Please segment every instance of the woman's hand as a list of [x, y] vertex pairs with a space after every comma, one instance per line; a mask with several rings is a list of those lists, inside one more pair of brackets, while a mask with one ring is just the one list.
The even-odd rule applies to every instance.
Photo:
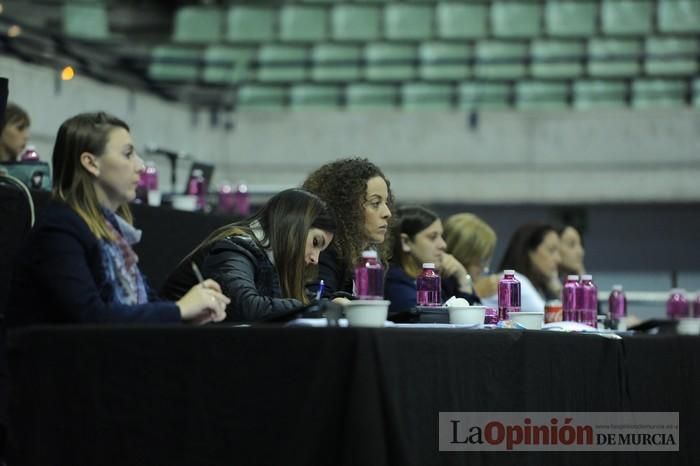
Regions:
[[472, 294], [473, 292], [472, 288], [471, 277], [468, 278], [468, 272], [461, 262], [452, 255], [447, 253], [444, 253], [441, 260], [440, 272], [443, 277], [453, 277], [457, 280], [459, 292]]
[[207, 279], [203, 283], [193, 286], [176, 304], [179, 306], [182, 320], [201, 325], [211, 322], [221, 322], [226, 316], [226, 306], [230, 303], [230, 299], [222, 294], [219, 284], [213, 280]]
[[501, 277], [497, 274], [493, 274], [489, 275], [481, 276], [474, 282], [474, 290], [475, 294], [481, 298], [486, 298], [497, 294], [498, 290], [498, 283]]

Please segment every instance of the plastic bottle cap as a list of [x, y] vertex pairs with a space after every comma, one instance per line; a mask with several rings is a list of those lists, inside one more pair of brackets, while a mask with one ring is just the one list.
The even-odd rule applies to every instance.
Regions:
[[376, 250], [366, 250], [362, 252], [362, 257], [365, 258], [375, 258], [375, 260], [378, 256], [378, 255]]
[[581, 280], [592, 280], [592, 278], [593, 278], [591, 274], [585, 274], [581, 276]]
[[567, 278], [567, 280], [572, 280], [577, 281], [579, 280], [579, 276], [577, 275], [568, 275]]
[[515, 274], [515, 270], [509, 269], [507, 269], [503, 271], [504, 275], [513, 275]]
[[435, 264], [433, 263], [423, 263], [422, 266], [422, 268], [427, 269], [433, 269], [435, 268]]
[[619, 284], [616, 284], [612, 286], [612, 290], [617, 291], [623, 291], [623, 286]]

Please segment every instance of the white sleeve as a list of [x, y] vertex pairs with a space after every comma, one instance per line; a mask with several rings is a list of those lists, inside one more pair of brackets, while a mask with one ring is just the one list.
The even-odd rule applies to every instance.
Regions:
[[528, 278], [516, 272], [516, 277], [521, 283], [521, 311], [532, 312], [544, 312], [545, 301], [541, 295], [537, 291]]

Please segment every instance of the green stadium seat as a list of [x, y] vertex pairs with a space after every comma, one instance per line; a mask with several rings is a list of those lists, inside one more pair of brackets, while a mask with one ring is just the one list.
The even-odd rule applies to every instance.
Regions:
[[588, 37], [593, 36], [597, 33], [596, 22], [597, 9], [598, 5], [597, 2], [591, 1], [570, 0], [566, 1], [556, 0], [548, 0], [545, 6], [545, 29], [547, 34], [554, 37]]
[[539, 110], [564, 109], [568, 107], [567, 99], [568, 89], [568, 85], [563, 82], [533, 81], [518, 81], [515, 88], [516, 102], [516, 108], [526, 110]]
[[62, 8], [63, 24], [63, 32], [66, 36], [77, 39], [99, 41], [110, 39], [110, 34], [107, 10], [105, 5], [101, 4], [85, 4], [65, 3]]
[[334, 44], [317, 44], [312, 50], [312, 60], [313, 64], [312, 75], [312, 79], [316, 81], [333, 81], [340, 82], [360, 80], [362, 76], [360, 63], [362, 56], [362, 51], [359, 46]]
[[462, 80], [470, 76], [470, 70], [467, 61], [471, 54], [469, 46], [465, 44], [437, 42], [424, 42], [419, 46], [420, 66], [420, 77], [425, 80]]
[[279, 17], [280, 25], [280, 39], [283, 41], [313, 42], [322, 41], [327, 38], [326, 22], [326, 9], [317, 7], [292, 5], [286, 5], [281, 8]]
[[491, 7], [491, 26], [494, 36], [504, 38], [527, 37], [537, 37], [540, 33], [540, 29], [541, 8], [540, 4], [507, 1], [495, 1]]
[[626, 104], [627, 84], [622, 81], [594, 80], [581, 80], [573, 82], [573, 90], [574, 108], [582, 110], [601, 108], [624, 108]]
[[426, 40], [432, 37], [433, 9], [431, 6], [427, 6], [414, 4], [395, 4], [386, 6], [384, 10], [384, 29], [385, 37], [390, 40]]
[[468, 111], [476, 109], [504, 109], [509, 107], [509, 102], [510, 86], [506, 83], [470, 82], [464, 82], [459, 85], [458, 90], [458, 105], [460, 109]]
[[249, 79], [252, 73], [250, 71], [250, 63], [255, 55], [255, 50], [248, 48], [240, 48], [221, 45], [214, 45], [206, 48], [204, 55], [204, 68], [202, 78], [205, 83], [220, 84], [230, 84], [240, 82]]
[[232, 42], [254, 42], [269, 41], [274, 39], [275, 10], [270, 8], [264, 8], [248, 6], [234, 6], [228, 9], [226, 21], [226, 40]]
[[261, 46], [258, 51], [258, 63], [257, 80], [263, 82], [283, 82], [302, 81], [306, 79], [306, 61], [308, 57], [307, 47], [299, 46], [267, 44]]
[[371, 41], [380, 39], [380, 10], [376, 7], [372, 6], [350, 5], [342, 4], [334, 7], [331, 14], [332, 38], [339, 41]]
[[586, 55], [584, 44], [580, 42], [541, 39], [532, 41], [530, 50], [531, 62], [530, 72], [533, 77], [542, 78], [571, 78], [580, 76], [583, 72], [583, 65]]
[[646, 51], [645, 70], [648, 75], [666, 76], [675, 75], [695, 75], [698, 71], [698, 58], [700, 51], [698, 40], [693, 38], [653, 37], [648, 37], [645, 42], [645, 53]]
[[474, 69], [474, 75], [479, 78], [496, 79], [516, 79], [524, 76], [526, 71], [525, 61], [527, 54], [527, 45], [520, 43], [513, 43], [502, 41], [487, 40], [478, 42], [475, 48], [476, 63]]
[[653, 108], [677, 108], [686, 106], [685, 100], [686, 96], [687, 86], [685, 81], [681, 80], [641, 79], [633, 80], [632, 89], [632, 104], [634, 108], [642, 109]]
[[487, 25], [487, 5], [481, 4], [445, 3], [439, 2], [436, 7], [436, 14], [437, 36], [442, 39], [477, 39], [485, 37], [487, 34], [486, 23]]
[[641, 56], [642, 50], [640, 42], [635, 40], [619, 39], [592, 39], [589, 41], [588, 52], [589, 58], [588, 71], [590, 76], [599, 77], [634, 76], [638, 75], [640, 71], [638, 59]]
[[273, 86], [253, 84], [246, 84], [238, 88], [236, 107], [240, 111], [255, 110], [278, 110], [284, 107], [286, 102], [287, 92], [286, 88], [281, 86]]
[[160, 81], [193, 81], [197, 79], [199, 74], [199, 62], [201, 58], [201, 50], [194, 48], [167, 45], [154, 47], [151, 52], [151, 60], [148, 70], [148, 76], [152, 79]]
[[602, 3], [601, 10], [601, 20], [602, 30], [605, 34], [614, 35], [644, 35], [649, 34], [652, 30], [652, 2], [647, 0], [606, 0]]
[[452, 102], [453, 86], [446, 84], [418, 83], [406, 83], [401, 87], [402, 101], [402, 109], [410, 109], [448, 110], [452, 108]]
[[330, 108], [334, 109], [339, 106], [340, 96], [340, 91], [338, 86], [306, 84], [299, 84], [292, 86], [290, 93], [290, 105], [292, 109], [325, 108]]
[[366, 46], [364, 54], [366, 63], [365, 70], [365, 76], [367, 80], [374, 81], [405, 81], [414, 79], [416, 73], [414, 63], [417, 58], [416, 48], [411, 45], [405, 45], [393, 43], [373, 43]]
[[173, 42], [184, 43], [201, 43], [205, 44], [210, 43], [220, 42], [222, 38], [223, 18], [221, 12], [218, 8], [189, 6], [178, 8], [175, 14], [173, 37], [172, 38]]
[[677, 0], [675, 1], [659, 1], [657, 4], [658, 28], [663, 33], [679, 33], [700, 32], [700, 2], [696, 0]]
[[348, 109], [379, 108], [392, 108], [396, 105], [397, 95], [397, 90], [395, 86], [386, 84], [375, 84], [355, 83], [347, 86], [346, 91], [346, 105]]

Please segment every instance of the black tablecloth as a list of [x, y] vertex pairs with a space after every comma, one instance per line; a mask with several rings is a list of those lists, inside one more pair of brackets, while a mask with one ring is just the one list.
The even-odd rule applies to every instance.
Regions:
[[[620, 341], [594, 336], [525, 331], [483, 331], [408, 329], [231, 328], [227, 327], [188, 328], [184, 327], [31, 328], [10, 335], [9, 353], [13, 378], [12, 417], [12, 457], [21, 465], [138, 464], [244, 465], [249, 464], [369, 465], [508, 464], [692, 465], [700, 456], [698, 395], [700, 391], [700, 337], [630, 337]], [[438, 451], [438, 413], [442, 411], [678, 411], [680, 415], [680, 453], [470, 453]]]

